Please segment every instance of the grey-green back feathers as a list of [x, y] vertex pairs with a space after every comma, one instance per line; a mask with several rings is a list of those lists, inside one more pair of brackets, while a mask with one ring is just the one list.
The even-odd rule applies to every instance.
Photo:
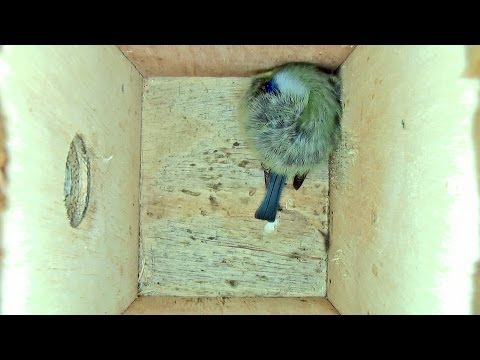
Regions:
[[340, 99], [340, 81], [336, 75], [325, 73], [312, 64], [298, 63], [292, 63], [277, 68], [272, 71], [254, 78], [243, 100], [242, 109], [242, 124], [249, 143], [262, 163], [268, 168], [281, 175], [292, 176], [306, 173], [319, 163], [327, 160], [340, 136], [339, 121], [342, 110]]

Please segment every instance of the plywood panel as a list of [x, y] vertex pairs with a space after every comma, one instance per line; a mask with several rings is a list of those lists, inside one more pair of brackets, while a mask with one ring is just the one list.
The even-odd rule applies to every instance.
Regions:
[[[3, 236], [5, 248], [2, 287], [4, 313], [31, 314], [122, 313], [136, 296], [138, 273], [138, 240], [140, 140], [142, 77], [115, 46], [4, 46], [1, 56], [2, 67], [7, 73], [0, 86], [0, 94], [6, 119], [7, 145], [9, 158], [7, 200]], [[83, 222], [76, 229], [70, 226], [63, 201], [65, 165], [70, 144], [76, 132], [83, 135], [90, 160], [91, 182], [90, 203]]]
[[338, 315], [338, 313], [327, 299], [318, 297], [296, 298], [199, 298], [174, 297], [139, 297], [132, 304], [125, 313], [125, 315]]
[[318, 169], [309, 176], [300, 190], [296, 192], [290, 182], [282, 196], [283, 211], [278, 216], [279, 224], [274, 234], [264, 234], [264, 222], [255, 219], [254, 214], [265, 192], [262, 171], [259, 163], [247, 149], [239, 130], [236, 116], [239, 100], [249, 82], [247, 78], [151, 78], [146, 80], [143, 104], [142, 151], [141, 229], [140, 293], [145, 295], [206, 296], [324, 296], [326, 291], [326, 257], [325, 240], [321, 233], [327, 231], [328, 194], [328, 181], [327, 166]]
[[212, 45], [208, 46], [192, 45], [169, 46], [165, 45], [123, 45], [118, 46], [132, 62], [143, 76], [147, 77], [164, 76], [216, 76], [221, 77], [230, 76], [249, 76], [253, 74], [287, 62], [298, 61], [304, 61], [316, 63], [328, 69], [336, 69], [347, 57], [353, 49], [354, 45], [315, 45], [311, 46], [301, 45], [265, 45], [259, 46], [235, 45]]
[[475, 165], [474, 129], [473, 118], [479, 104], [479, 80], [464, 77], [467, 66], [466, 48], [462, 46], [362, 46], [357, 48], [342, 67], [345, 107], [343, 122], [344, 142], [335, 156], [330, 186], [331, 206], [328, 298], [340, 313], [381, 314], [467, 314], [472, 312], [475, 263], [479, 258], [477, 171]]

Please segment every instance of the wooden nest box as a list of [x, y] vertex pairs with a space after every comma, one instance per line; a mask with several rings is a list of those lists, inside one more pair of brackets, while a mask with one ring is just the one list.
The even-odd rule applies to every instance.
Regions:
[[[480, 257], [478, 187], [480, 123], [479, 100], [480, 50], [473, 46], [5, 46], [0, 49], [0, 148], [1, 312], [7, 314], [469, 314], [479, 313], [478, 261]], [[265, 223], [253, 217], [265, 191], [260, 163], [247, 147], [237, 124], [238, 103], [250, 81], [249, 75], [291, 61], [311, 61], [331, 70], [339, 68], [343, 84], [342, 140], [328, 166], [312, 172], [298, 192], [288, 183], [282, 195], [281, 210], [274, 233], [265, 233]]]

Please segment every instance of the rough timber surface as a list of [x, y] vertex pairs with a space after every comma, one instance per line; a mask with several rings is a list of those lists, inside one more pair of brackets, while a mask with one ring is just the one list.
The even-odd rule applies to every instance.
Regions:
[[333, 306], [326, 298], [320, 297], [306, 297], [302, 298], [284, 297], [277, 298], [269, 297], [244, 298], [232, 297], [200, 297], [196, 298], [190, 297], [138, 297], [123, 314], [126, 315], [340, 315]]
[[327, 234], [328, 194], [328, 170], [326, 165], [314, 171], [308, 176], [300, 190], [294, 191], [291, 179], [283, 192], [281, 203], [283, 210], [277, 215], [278, 225], [272, 234], [264, 234], [265, 222], [254, 219], [254, 214], [265, 192], [263, 176], [260, 164], [246, 147], [238, 126], [237, 112], [239, 100], [249, 83], [249, 78], [164, 78], [144, 79], [142, 142], [141, 227], [141, 243], [139, 265], [139, 294], [147, 296], [232, 296], [239, 297], [262, 296], [271, 297], [326, 296], [326, 242], [322, 232]]
[[354, 45], [208, 45], [120, 45], [119, 47], [124, 54], [144, 77], [173, 76], [208, 76], [212, 77], [237, 76], [250, 76], [254, 74], [288, 62], [304, 61], [315, 63], [325, 68], [334, 70], [340, 66], [354, 49]]

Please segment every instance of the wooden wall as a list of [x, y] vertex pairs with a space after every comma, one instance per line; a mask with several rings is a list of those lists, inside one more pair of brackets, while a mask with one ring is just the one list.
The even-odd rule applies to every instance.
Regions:
[[267, 45], [261, 46], [233, 45], [211, 45], [207, 46], [191, 45], [170, 46], [166, 45], [123, 45], [118, 46], [132, 62], [144, 77], [169, 76], [201, 76], [230, 77], [235, 76], [240, 77], [249, 76], [261, 70], [265, 70], [284, 63], [294, 61], [304, 61], [317, 63], [322, 66], [329, 69], [335, 69], [344, 61], [354, 48], [354, 45], [315, 45], [311, 46], [301, 45]]
[[[141, 119], [142, 77], [115, 46], [4, 46], [0, 55], [1, 67], [6, 73], [0, 84], [0, 96], [5, 117], [8, 159], [7, 176], [7, 205], [3, 218], [4, 260], [2, 286], [2, 313], [27, 314], [72, 314], [76, 313], [119, 314], [135, 299], [137, 292], [139, 215], [140, 137]], [[72, 228], [67, 218], [64, 197], [65, 164], [71, 141], [77, 132], [83, 136], [90, 162], [91, 186], [89, 205], [84, 219], [77, 228]]]
[[124, 315], [338, 315], [337, 311], [327, 299], [319, 297], [293, 298], [201, 298], [175, 297], [152, 297], [140, 297], [136, 299], [126, 311]]
[[479, 105], [479, 80], [467, 77], [467, 46], [359, 46], [342, 66], [345, 106], [343, 122], [344, 142], [336, 154], [330, 181], [330, 220], [331, 242], [328, 266], [328, 298], [340, 313], [381, 314], [467, 314], [473, 311], [475, 263], [480, 259], [479, 223], [476, 154], [474, 131], [474, 118]]

